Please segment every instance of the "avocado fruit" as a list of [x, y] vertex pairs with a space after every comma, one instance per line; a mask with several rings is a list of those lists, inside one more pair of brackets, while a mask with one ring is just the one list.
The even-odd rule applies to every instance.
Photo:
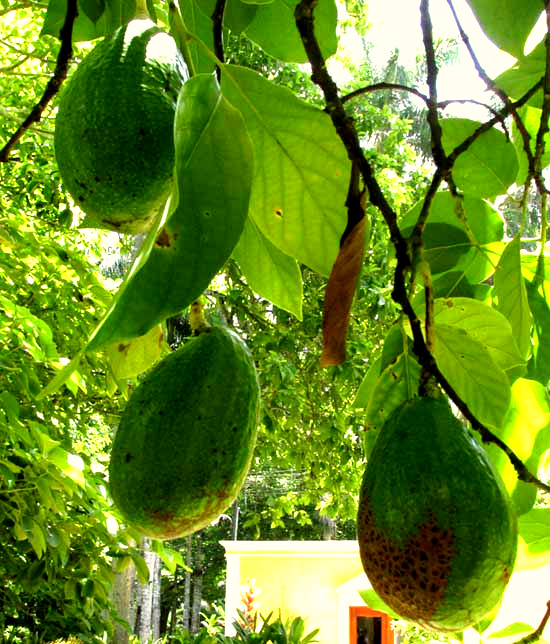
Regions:
[[54, 144], [57, 163], [63, 183], [75, 202], [86, 215], [82, 226], [101, 228], [132, 234], [146, 231], [155, 215], [163, 208], [172, 190], [175, 153], [173, 128], [176, 104], [179, 91], [187, 77], [187, 71], [173, 38], [154, 24], [149, 18], [136, 18], [104, 38], [81, 61], [61, 93], [55, 123]]
[[109, 470], [110, 488], [114, 502], [127, 522], [145, 536], [160, 539], [172, 539], [190, 534], [212, 523], [232, 504], [239, 492], [251, 465], [258, 427], [260, 392], [256, 369], [248, 348], [238, 335], [226, 327], [215, 326], [204, 329], [154, 366], [132, 392], [113, 440]]
[[437, 631], [460, 631], [477, 623], [497, 607], [512, 573], [517, 549], [517, 521], [504, 485], [483, 449], [453, 412], [446, 398], [417, 397], [399, 406], [381, 429], [367, 462], [360, 491], [357, 524], [359, 548], [363, 567], [374, 589], [383, 601], [401, 618]]

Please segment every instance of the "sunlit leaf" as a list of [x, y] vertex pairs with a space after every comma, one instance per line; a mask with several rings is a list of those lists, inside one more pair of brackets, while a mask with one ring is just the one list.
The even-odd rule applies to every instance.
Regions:
[[515, 64], [509, 69], [500, 74], [495, 80], [496, 85], [503, 90], [513, 99], [519, 99], [525, 95], [539, 83], [539, 89], [529, 100], [528, 104], [533, 107], [541, 109], [543, 100], [542, 91], [542, 82], [545, 68], [546, 48], [544, 43], [539, 43], [527, 56], [519, 58]]
[[491, 0], [469, 0], [469, 4], [476, 16], [486, 35], [501, 49], [508, 52], [518, 59], [522, 56], [527, 39], [542, 12], [541, 3], [537, 0], [499, 0], [498, 10], [495, 10], [495, 3]]
[[519, 532], [520, 538], [518, 546], [518, 554], [516, 564], [516, 570], [527, 570], [549, 565], [550, 563], [550, 508], [534, 508], [519, 518]]
[[434, 355], [441, 371], [453, 388], [480, 422], [494, 426], [500, 426], [508, 408], [510, 397], [510, 387], [508, 379], [504, 371], [498, 367], [488, 350], [477, 340], [464, 329], [446, 324], [436, 324]]
[[[494, 127], [483, 133], [469, 146], [467, 150], [458, 156], [452, 170], [454, 180], [458, 188], [465, 194], [481, 198], [492, 198], [500, 194], [504, 194], [516, 178], [518, 170], [518, 160], [514, 146], [507, 138], [505, 134]], [[479, 122], [458, 118], [449, 118], [440, 120], [442, 131], [442, 141], [445, 151], [448, 155], [465, 140], [474, 133], [481, 124]]]
[[133, 377], [147, 370], [160, 358], [164, 340], [163, 330], [161, 326], [157, 325], [144, 335], [126, 342], [115, 343], [106, 348], [106, 354], [115, 379], [120, 380]]
[[[449, 192], [438, 192], [433, 200], [427, 224], [423, 235], [424, 249], [424, 257], [430, 264], [431, 271], [434, 275], [452, 270], [456, 273], [462, 273], [465, 279], [474, 284], [484, 280], [491, 275], [498, 260], [498, 245], [502, 239], [504, 231], [504, 224], [498, 212], [484, 200], [467, 195], [458, 203]], [[423, 200], [419, 200], [407, 213], [399, 225], [404, 235], [408, 235], [412, 230], [421, 211]], [[470, 233], [466, 230], [461, 218], [465, 218]]]
[[[494, 433], [504, 441], [529, 469], [533, 474], [537, 475], [540, 462], [550, 439], [550, 406], [548, 396], [544, 387], [536, 381], [520, 378], [512, 385], [510, 406], [503, 422], [493, 428]], [[500, 474], [512, 498], [517, 513], [522, 514], [529, 511], [536, 499], [536, 489], [533, 485], [519, 481], [515, 469], [505, 454], [496, 446], [487, 444], [486, 449]]]
[[291, 313], [301, 320], [302, 316], [302, 278], [300, 269], [295, 259], [285, 254], [280, 250], [262, 234], [252, 219], [248, 218], [245, 224], [243, 232], [233, 252], [233, 256], [239, 265], [247, 282], [254, 291], [280, 308]]
[[439, 298], [434, 301], [434, 319], [436, 324], [445, 324], [464, 329], [470, 336], [482, 344], [487, 350], [497, 365], [504, 371], [518, 375], [518, 369], [525, 367], [525, 361], [520, 354], [509, 321], [501, 313], [481, 302], [467, 298]]
[[[256, 15], [246, 29], [246, 35], [255, 42], [266, 52], [275, 58], [289, 62], [304, 63], [308, 60], [295, 22], [294, 11], [297, 2], [292, 0], [274, 0], [259, 6]], [[314, 12], [316, 35], [324, 57], [328, 58], [336, 53], [337, 45], [336, 27], [337, 21], [337, 12], [336, 5], [333, 0], [321, 0], [316, 4]]]
[[493, 294], [495, 308], [503, 314], [510, 321], [517, 344], [522, 356], [526, 359], [531, 355], [531, 328], [533, 320], [528, 300], [525, 282], [522, 273], [520, 252], [521, 242], [517, 237], [508, 243], [501, 257], [495, 272]]
[[350, 165], [345, 148], [336, 133], [329, 116], [294, 96], [288, 89], [273, 84], [252, 70], [226, 64], [222, 70], [222, 92], [243, 114], [254, 146], [255, 172], [250, 203], [250, 215], [262, 233], [284, 253], [290, 255], [323, 275], [329, 274], [338, 252], [340, 239], [346, 224], [345, 202], [348, 188]]

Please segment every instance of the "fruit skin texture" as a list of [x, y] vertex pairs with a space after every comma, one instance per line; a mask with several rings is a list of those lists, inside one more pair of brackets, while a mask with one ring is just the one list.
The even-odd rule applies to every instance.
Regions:
[[513, 569], [517, 547], [517, 523], [508, 495], [500, 478], [483, 450], [454, 415], [445, 399], [417, 398], [399, 407], [382, 428], [367, 464], [360, 492], [358, 516], [358, 541], [363, 567], [375, 591], [401, 617], [433, 630], [458, 631], [478, 622], [498, 605]]
[[259, 406], [259, 387], [255, 367], [248, 349], [242, 340], [230, 330], [222, 327], [211, 327], [157, 364], [134, 390], [123, 413], [112, 447], [109, 473], [112, 496], [119, 509], [129, 523], [143, 534], [157, 539], [170, 539], [190, 534], [213, 522], [235, 499], [244, 481], [250, 465], [257, 434]]
[[156, 212], [163, 207], [171, 190], [174, 160], [173, 126], [177, 97], [186, 73], [174, 40], [147, 18], [133, 19], [97, 44], [79, 65], [61, 95], [56, 120], [54, 143], [58, 165], [64, 185], [75, 201], [86, 214], [85, 226], [105, 228], [128, 233], [134, 233], [146, 230]]

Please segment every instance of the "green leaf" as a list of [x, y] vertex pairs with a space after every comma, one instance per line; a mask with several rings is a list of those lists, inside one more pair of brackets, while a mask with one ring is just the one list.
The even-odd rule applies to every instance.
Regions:
[[[431, 270], [434, 275], [450, 271], [462, 273], [467, 281], [473, 284], [483, 281], [494, 271], [495, 253], [499, 252], [499, 246], [504, 234], [504, 224], [498, 212], [484, 200], [467, 195], [458, 203], [448, 191], [437, 192], [433, 200], [427, 224], [423, 235], [425, 260], [429, 261]], [[420, 200], [408, 211], [400, 223], [400, 227], [404, 235], [409, 235], [418, 219], [424, 200]], [[462, 224], [464, 219], [468, 229]]]
[[527, 634], [535, 630], [533, 627], [523, 622], [515, 622], [509, 625], [504, 628], [494, 632], [489, 635], [487, 639], [507, 639], [511, 638], [513, 642], [514, 641], [518, 640], [518, 636]]
[[544, 281], [541, 286], [536, 290], [534, 283], [528, 283], [527, 288], [528, 304], [533, 316], [533, 340], [532, 355], [528, 367], [528, 376], [540, 382], [546, 386], [550, 380], [550, 308], [548, 296], [547, 297], [548, 282]]
[[116, 343], [108, 346], [105, 352], [115, 379], [120, 380], [131, 378], [142, 373], [148, 369], [159, 360], [163, 346], [164, 340], [163, 331], [161, 326], [157, 325], [144, 335], [126, 342]]
[[175, 571], [178, 566], [179, 566], [187, 570], [188, 569], [186, 565], [182, 554], [178, 551], [167, 546], [161, 540], [152, 540], [152, 549], [160, 558], [172, 575]]
[[[536, 381], [520, 378], [512, 385], [510, 406], [502, 424], [493, 428], [494, 433], [508, 445], [534, 475], [538, 472], [539, 466], [550, 440], [550, 406], [545, 387]], [[496, 468], [500, 473], [506, 487], [511, 496], [517, 515], [525, 514], [531, 509], [536, 499], [536, 488], [531, 484], [519, 481], [515, 469], [505, 454], [496, 446], [487, 444], [485, 448]]]
[[512, 98], [517, 100], [521, 98], [536, 85], [540, 82], [540, 89], [528, 100], [528, 105], [537, 108], [541, 108], [543, 99], [542, 92], [542, 80], [544, 75], [546, 52], [544, 43], [540, 43], [525, 57], [520, 57], [514, 65], [509, 69], [500, 74], [495, 80], [496, 85], [503, 90]]
[[[303, 63], [309, 62], [293, 15], [297, 4], [296, 0], [274, 0], [259, 6], [254, 18], [245, 31], [246, 35], [255, 42], [267, 53], [277, 59], [288, 62]], [[314, 13], [316, 37], [321, 48], [323, 56], [327, 59], [336, 53], [338, 42], [336, 33], [337, 17], [337, 9], [334, 0], [319, 0], [315, 7]]]
[[488, 350], [475, 338], [462, 328], [445, 324], [435, 324], [435, 339], [434, 356], [441, 371], [453, 388], [480, 422], [493, 426], [500, 426], [508, 408], [510, 397], [510, 387], [508, 379], [503, 370], [497, 366]]
[[250, 215], [262, 233], [283, 252], [326, 276], [330, 273], [339, 248], [339, 241], [346, 224], [345, 203], [349, 179], [350, 165], [346, 152], [327, 114], [297, 98], [287, 89], [269, 82], [254, 71], [231, 65], [224, 65], [222, 69], [222, 92], [243, 114], [254, 146], [255, 172], [250, 203]]
[[[185, 26], [193, 35], [193, 38], [186, 41], [186, 49], [191, 58], [192, 65], [195, 73], [211, 73], [215, 66], [213, 58], [206, 52], [204, 46], [210, 51], [214, 51], [213, 34], [213, 24], [210, 16], [211, 16], [214, 9], [214, 2], [210, 11], [204, 12], [204, 3], [199, 3], [192, 0], [187, 0], [179, 4], [180, 9]], [[200, 40], [205, 45], [203, 46], [199, 41]]]
[[527, 295], [526, 287], [522, 272], [521, 259], [520, 255], [521, 243], [519, 238], [515, 238], [507, 244], [495, 271], [494, 280], [493, 297], [495, 308], [503, 314], [510, 321], [520, 353], [527, 360], [532, 353], [531, 338], [531, 328], [533, 321]]
[[434, 320], [436, 325], [441, 324], [454, 326], [465, 330], [470, 336], [483, 345], [499, 368], [510, 374], [519, 375], [519, 370], [525, 367], [525, 361], [522, 357], [517, 346], [510, 323], [501, 313], [483, 303], [472, 299], [471, 298], [439, 298], [434, 301]]
[[379, 377], [381, 369], [382, 360], [380, 355], [375, 361], [371, 363], [359, 386], [352, 406], [357, 409], [366, 409], [368, 406]]
[[542, 7], [539, 0], [499, 0], [498, 7], [493, 0], [469, 0], [469, 4], [486, 35], [501, 49], [508, 52], [518, 59], [522, 56], [527, 39], [542, 12]]
[[[101, 1], [95, 2], [91, 0], [80, 1], [79, 6], [80, 10], [73, 27], [73, 42], [87, 41], [102, 37], [112, 32], [120, 26], [127, 23], [134, 16], [136, 7], [135, 0], [111, 0], [105, 3]], [[67, 0], [50, 0], [41, 33], [54, 36], [59, 38], [60, 30], [64, 23], [67, 9]]]
[[28, 537], [32, 547], [36, 554], [40, 559], [46, 550], [47, 546], [45, 536], [41, 526], [38, 522], [32, 520], [32, 526], [31, 533]]
[[302, 319], [302, 278], [300, 269], [296, 260], [283, 253], [262, 234], [252, 219], [248, 218], [245, 224], [243, 232], [233, 252], [233, 256], [239, 265], [247, 282], [256, 293], [272, 302], [277, 306], [293, 314], [300, 320]]
[[141, 584], [146, 584], [149, 579], [149, 569], [146, 562], [141, 556], [132, 551], [131, 556], [135, 566], [138, 578]]
[[[458, 156], [452, 170], [453, 178], [458, 188], [465, 194], [481, 198], [492, 198], [505, 193], [516, 177], [518, 172], [518, 161], [514, 145], [508, 140], [505, 134], [494, 127], [483, 133], [471, 144], [467, 150]], [[467, 119], [457, 118], [440, 119], [442, 134], [442, 141], [445, 152], [450, 153], [477, 130], [481, 123]]]
[[175, 122], [176, 172], [178, 204], [159, 234], [154, 229], [143, 244], [151, 251], [138, 258], [109, 311], [91, 339], [87, 351], [96, 351], [107, 344], [138, 337], [163, 320], [182, 311], [203, 292], [231, 254], [242, 232], [247, 216], [253, 169], [252, 150], [242, 116], [220, 93], [215, 77], [211, 75], [197, 75], [185, 84], [179, 96]]
[[84, 463], [81, 457], [70, 453], [58, 445], [52, 449], [48, 455], [48, 460], [58, 467], [64, 474], [81, 487], [85, 487], [86, 483], [84, 473]]
[[385, 423], [398, 406], [417, 395], [421, 370], [420, 366], [411, 353], [407, 352], [400, 355], [382, 371], [371, 396], [365, 416], [365, 424], [368, 430], [378, 431]]
[[358, 593], [361, 597], [367, 606], [373, 609], [386, 613], [397, 620], [399, 617], [379, 596], [374, 589], [370, 588], [372, 589], [359, 590]]
[[550, 508], [533, 508], [527, 513], [520, 517], [518, 521], [519, 535], [518, 553], [515, 570], [526, 570], [543, 567], [550, 564]]

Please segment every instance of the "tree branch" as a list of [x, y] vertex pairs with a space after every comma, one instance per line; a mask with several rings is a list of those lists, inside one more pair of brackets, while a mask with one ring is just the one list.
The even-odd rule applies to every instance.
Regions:
[[74, 23], [78, 13], [77, 0], [68, 0], [67, 5], [67, 10], [64, 23], [60, 31], [60, 36], [61, 43], [53, 75], [48, 82], [41, 98], [31, 111], [27, 117], [0, 151], [0, 162], [8, 162], [10, 154], [14, 147], [30, 127], [31, 125], [40, 121], [44, 111], [51, 100], [58, 92], [67, 75], [69, 64], [73, 54], [72, 43], [72, 35]]
[[295, 8], [295, 21], [312, 68], [312, 79], [321, 89], [325, 95], [326, 110], [330, 116], [336, 130], [346, 149], [351, 162], [356, 164], [366, 187], [368, 191], [368, 197], [372, 204], [379, 209], [387, 224], [392, 242], [401, 253], [407, 255], [407, 246], [397, 224], [397, 215], [385, 197], [374, 175], [373, 169], [363, 153], [357, 133], [352, 119], [347, 115], [337, 86], [329, 73], [314, 32], [314, 21], [313, 12], [318, 0], [302, 0]]
[[[213, 23], [213, 34], [214, 52], [218, 60], [222, 63], [224, 62], [223, 26], [223, 22], [226, 2], [226, 0], [216, 0], [215, 8], [211, 16]], [[216, 74], [219, 82], [220, 78], [221, 72], [219, 65], [216, 68]]]
[[545, 628], [550, 617], [550, 600], [547, 604], [547, 608], [542, 620], [537, 629], [528, 635], [521, 639], [516, 642], [516, 644], [530, 644], [536, 642], [541, 639]]
[[[372, 168], [363, 153], [353, 121], [346, 113], [338, 88], [328, 71], [315, 35], [313, 13], [318, 0], [302, 0], [295, 8], [295, 20], [312, 69], [312, 79], [322, 90], [325, 97], [326, 109], [332, 120], [336, 130], [346, 149], [350, 160], [357, 165], [369, 193], [370, 201], [382, 214], [389, 228], [391, 240], [396, 250], [397, 263], [392, 297], [398, 303], [409, 320], [413, 337], [413, 349], [422, 368], [433, 375], [439, 385], [470, 423], [473, 429], [479, 432], [483, 441], [495, 444], [506, 454], [516, 471], [518, 478], [550, 493], [550, 486], [537, 479], [511, 449], [476, 418], [467, 405], [456, 392], [442, 373], [426, 344], [421, 323], [410, 302], [406, 286], [406, 276], [412, 269], [410, 241], [403, 237], [397, 224], [397, 216], [386, 199], [374, 175]], [[437, 168], [426, 199], [433, 197], [446, 172], [452, 167], [441, 146], [441, 132], [437, 112], [437, 97], [435, 86], [437, 72], [428, 6], [428, 0], [422, 0], [421, 5], [424, 38], [428, 59], [428, 84], [430, 88], [429, 116], [435, 148]], [[512, 104], [508, 98], [508, 106]]]

